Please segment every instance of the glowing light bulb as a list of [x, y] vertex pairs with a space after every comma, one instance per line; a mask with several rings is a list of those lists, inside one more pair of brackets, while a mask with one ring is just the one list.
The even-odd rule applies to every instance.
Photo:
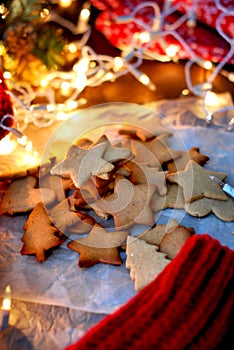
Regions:
[[189, 95], [189, 90], [187, 89], [183, 89], [181, 93], [184, 97], [185, 96]]
[[61, 86], [61, 94], [64, 96], [68, 96], [70, 94], [71, 86], [69, 82], [64, 81], [62, 82], [60, 88]]
[[115, 72], [120, 70], [123, 66], [124, 65], [124, 61], [121, 57], [117, 56], [114, 58], [114, 66], [113, 68]]
[[11, 289], [9, 285], [5, 288], [4, 298], [2, 304], [2, 310], [10, 310], [11, 308]]
[[151, 38], [150, 33], [145, 31], [146, 32], [143, 32], [139, 33], [139, 38], [138, 36], [139, 40], [143, 43], [147, 43], [150, 42]]
[[166, 51], [165, 49], [167, 55], [172, 58], [175, 57], [178, 51], [178, 46], [173, 44], [170, 44], [166, 49]]
[[43, 19], [47, 18], [48, 17], [50, 13], [49, 9], [45, 8], [44, 7], [40, 13], [40, 17]]
[[146, 74], [142, 73], [139, 78], [139, 80], [143, 85], [147, 86], [150, 90], [154, 91], [156, 90], [156, 86], [154, 85], [150, 79]]
[[3, 138], [0, 142], [0, 155], [7, 155], [13, 152], [17, 145], [15, 141], [11, 139], [11, 135], [9, 134]]
[[71, 6], [71, 5], [73, 1], [74, 0], [59, 0], [58, 2], [59, 6], [64, 7], [62, 8], [66, 8], [70, 6]]
[[215, 107], [219, 105], [219, 101], [218, 97], [214, 92], [210, 91], [209, 90], [206, 94], [205, 99], [205, 104], [208, 106]]
[[210, 70], [213, 66], [211, 61], [206, 61], [203, 63], [203, 67], [207, 70]]
[[69, 43], [66, 48], [67, 48], [67, 50], [71, 53], [76, 53], [77, 51], [77, 47], [75, 43]]
[[12, 77], [11, 73], [9, 71], [5, 71], [3, 74], [4, 79], [11, 79]]
[[90, 10], [87, 8], [83, 8], [80, 13], [80, 18], [84, 20], [87, 20], [90, 16]]

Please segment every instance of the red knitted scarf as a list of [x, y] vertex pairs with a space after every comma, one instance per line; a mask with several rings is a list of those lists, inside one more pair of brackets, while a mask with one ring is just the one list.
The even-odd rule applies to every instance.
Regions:
[[212, 238], [208, 235], [195, 235], [188, 239], [182, 249], [170, 264], [165, 268], [161, 274], [126, 304], [119, 309], [113, 314], [109, 315], [85, 334], [79, 341], [70, 346], [65, 350], [77, 350], [106, 349], [111, 350], [134, 349], [181, 350], [186, 349], [195, 350], [209, 350], [216, 349], [225, 350], [233, 348], [233, 337], [229, 348], [231, 330], [233, 329], [234, 313], [234, 251], [221, 245], [217, 240]]

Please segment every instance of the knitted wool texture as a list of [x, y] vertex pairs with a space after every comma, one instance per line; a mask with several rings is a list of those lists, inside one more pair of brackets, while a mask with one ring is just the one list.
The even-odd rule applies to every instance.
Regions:
[[171, 263], [167, 265], [160, 275], [128, 302], [114, 313], [105, 317], [101, 322], [92, 328], [77, 342], [70, 346], [65, 350], [102, 349], [114, 350], [137, 349], [180, 350], [187, 349], [193, 350], [233, 349], [233, 337], [231, 347], [227, 347], [228, 336], [233, 328], [234, 312], [234, 251], [221, 245], [217, 240], [212, 238], [208, 235], [195, 235], [189, 238], [183, 247]]
[[[3, 77], [2, 71], [0, 69], [0, 121], [4, 126], [11, 127], [13, 126], [14, 122], [13, 118], [9, 117], [3, 119], [4, 115], [9, 115], [13, 116], [13, 110], [12, 103], [8, 94], [6, 93], [7, 87]], [[9, 132], [9, 130], [7, 130], [1, 127], [1, 123], [0, 125], [0, 140], [6, 136]]]

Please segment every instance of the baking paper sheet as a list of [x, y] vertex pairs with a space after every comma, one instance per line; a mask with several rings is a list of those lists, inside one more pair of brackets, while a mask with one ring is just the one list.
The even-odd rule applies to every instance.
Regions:
[[[81, 269], [77, 266], [78, 260], [78, 254], [67, 248], [65, 243], [58, 249], [54, 250], [51, 256], [44, 263], [38, 263], [34, 256], [22, 256], [20, 252], [22, 245], [21, 239], [23, 232], [23, 225], [28, 215], [17, 215], [13, 217], [3, 215], [0, 219], [0, 291], [4, 290], [7, 284], [11, 284], [14, 299], [53, 305], [57, 305], [98, 313], [110, 313], [123, 304], [136, 294], [133, 282], [130, 278], [129, 271], [125, 267], [125, 254], [122, 253], [123, 263], [121, 267], [99, 264], [87, 269]], [[132, 104], [119, 103], [97, 106], [77, 114], [60, 126], [51, 137], [44, 153], [44, 160], [58, 151], [57, 144], [65, 146], [59, 148], [57, 156], [61, 157], [65, 154], [68, 145], [79, 136], [83, 135], [86, 131], [97, 127], [100, 133], [108, 129], [111, 133], [113, 128], [125, 122], [144, 127], [150, 130], [155, 129], [155, 122], [162, 116], [157, 113], [157, 105], [153, 105], [149, 108]], [[227, 180], [234, 187], [234, 133], [227, 132], [223, 129], [210, 127], [194, 127], [179, 125], [175, 128], [169, 123], [170, 117], [170, 111], [168, 107], [168, 119], [161, 119], [166, 126], [171, 126], [174, 136], [169, 138], [169, 145], [174, 149], [186, 150], [193, 146], [199, 147], [201, 152], [211, 157], [205, 167], [217, 171], [228, 172]], [[173, 218], [178, 220], [185, 226], [194, 227], [196, 233], [207, 233], [216, 238], [223, 244], [234, 249], [234, 223], [225, 223], [218, 219], [212, 214], [204, 218], [191, 217], [182, 210], [176, 210], [166, 209], [160, 215], [156, 214], [157, 222], [164, 223]], [[136, 226], [131, 229], [133, 234], [143, 231], [146, 227]], [[95, 131], [93, 136], [97, 138]]]

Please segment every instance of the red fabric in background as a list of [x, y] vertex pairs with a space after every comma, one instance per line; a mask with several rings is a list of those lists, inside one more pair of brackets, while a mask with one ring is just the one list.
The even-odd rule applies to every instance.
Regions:
[[189, 238], [178, 254], [154, 280], [126, 304], [114, 313], [108, 316], [90, 330], [77, 342], [66, 348], [66, 350], [83, 350], [99, 349], [115, 350], [126, 349], [139, 350], [145, 349], [172, 350], [196, 350], [233, 349], [234, 345], [233, 337], [227, 337], [233, 331], [234, 313], [234, 251], [221, 245], [218, 241], [205, 234], [196, 234]]
[[[218, 17], [223, 11], [217, 7], [214, 0], [197, 0], [196, 11], [196, 15], [197, 23], [194, 29], [188, 28], [186, 23], [182, 24], [176, 31], [182, 36], [188, 45], [196, 55], [205, 60], [209, 60], [213, 62], [220, 62], [227, 54], [230, 48], [229, 43], [215, 30], [216, 26], [215, 24]], [[142, 31], [142, 27], [132, 22], [120, 23], [117, 22], [117, 17], [130, 14], [135, 7], [144, 1], [135, 0], [113, 1], [91, 0], [92, 4], [102, 11], [96, 20], [96, 28], [103, 33], [112, 45], [122, 50], [127, 47], [131, 47], [134, 33]], [[230, 38], [234, 38], [234, 16], [230, 14], [230, 10], [234, 11], [234, 0], [222, 0], [221, 3], [229, 12], [223, 19], [221, 25], [223, 30]], [[190, 7], [194, 0], [173, 0], [173, 4], [181, 3], [180, 13], [173, 13], [167, 17], [167, 23], [173, 23], [185, 13], [186, 6]], [[165, 37], [166, 44], [177, 44], [179, 48], [176, 58], [183, 59], [187, 59], [192, 58], [187, 51], [172, 35]], [[135, 17], [149, 24], [153, 15], [152, 8], [148, 7], [143, 11], [141, 10]], [[149, 52], [157, 52], [163, 55], [165, 52], [158, 38], [154, 38], [148, 48]], [[162, 8], [164, 0], [153, 0]], [[234, 56], [228, 62], [234, 64]]]
[[[5, 115], [13, 115], [13, 110], [12, 103], [8, 94], [6, 93], [7, 87], [3, 77], [2, 71], [0, 69], [0, 123]], [[3, 124], [4, 125], [8, 127], [12, 127], [14, 123], [14, 122], [13, 118], [9, 118], [11, 117], [7, 118], [2, 122]], [[6, 136], [9, 132], [10, 131], [3, 129], [0, 125], [0, 140]]]

